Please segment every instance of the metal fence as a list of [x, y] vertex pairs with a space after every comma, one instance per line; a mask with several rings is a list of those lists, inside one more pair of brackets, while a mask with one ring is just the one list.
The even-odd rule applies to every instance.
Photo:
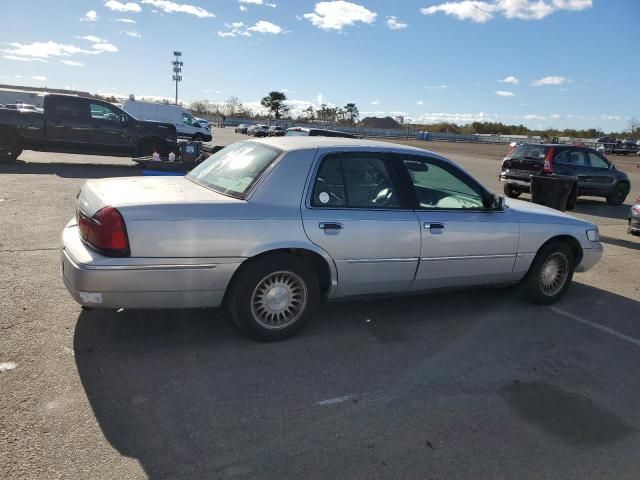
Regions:
[[[287, 128], [294, 127], [325, 128], [353, 134], [361, 137], [376, 138], [415, 139], [413, 140], [477, 143], [508, 144], [514, 142], [524, 142], [539, 143], [543, 141], [542, 137], [538, 136], [512, 135], [470, 134], [444, 133], [434, 133], [425, 131], [413, 125], [406, 128], [396, 129], [386, 129], [342, 126], [334, 125], [328, 122], [299, 122], [291, 120], [258, 120], [247, 118], [227, 117], [223, 120], [225, 127], [234, 127], [241, 124], [251, 125], [256, 124], [278, 125]], [[589, 146], [595, 146], [596, 139], [576, 139], [568, 137], [559, 137], [557, 143], [582, 144]], [[222, 117], [210, 117], [209, 119], [215, 124], [222, 126]]]

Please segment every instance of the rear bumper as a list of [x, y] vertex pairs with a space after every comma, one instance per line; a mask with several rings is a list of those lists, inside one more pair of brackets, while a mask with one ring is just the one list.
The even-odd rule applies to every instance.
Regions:
[[221, 304], [228, 284], [242, 259], [205, 259], [201, 259], [202, 263], [193, 263], [196, 259], [156, 259], [134, 258], [118, 259], [100, 256], [85, 246], [80, 239], [77, 226], [69, 223], [62, 233], [63, 247], [61, 253], [61, 273], [65, 286], [75, 301], [84, 306], [102, 309], [166, 309], [216, 307]]
[[526, 191], [530, 191], [530, 177], [515, 177], [504, 173], [499, 174], [499, 179], [502, 184], [507, 184], [512, 186], [520, 190]]
[[592, 242], [595, 248], [583, 249], [583, 255], [582, 260], [575, 270], [577, 272], [586, 272], [598, 263], [602, 257], [603, 251], [602, 245], [598, 242]]

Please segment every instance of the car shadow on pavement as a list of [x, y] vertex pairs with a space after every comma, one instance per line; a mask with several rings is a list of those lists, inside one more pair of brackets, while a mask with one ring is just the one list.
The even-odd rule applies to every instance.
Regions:
[[[413, 428], [428, 429], [433, 419], [427, 405], [439, 397], [455, 394], [469, 395], [470, 382], [477, 381], [479, 391], [497, 393], [513, 372], [530, 371], [531, 345], [549, 344], [535, 339], [550, 335], [544, 323], [550, 317], [548, 307], [530, 306], [516, 299], [512, 289], [486, 289], [461, 292], [331, 303], [323, 305], [315, 322], [293, 339], [276, 343], [260, 343], [247, 339], [234, 328], [223, 310], [130, 311], [116, 312], [81, 311], [75, 330], [74, 351], [80, 379], [96, 418], [107, 440], [120, 454], [138, 459], [150, 479], [255, 478], [354, 478], [371, 467], [372, 443], [364, 438], [354, 444], [354, 436], [384, 436], [387, 428], [395, 430], [395, 442], [386, 442], [387, 455], [400, 458], [408, 442], [415, 442]], [[577, 283], [567, 297], [603, 301], [632, 311], [639, 303]], [[366, 393], [379, 391], [394, 398], [393, 416], [388, 417], [390, 405], [374, 394], [377, 403], [367, 403]], [[319, 407], [327, 397], [350, 403], [348, 407], [332, 409]], [[459, 411], [461, 429], [472, 413]], [[408, 396], [418, 388], [418, 397]], [[493, 368], [508, 370], [499, 374]]]
[[[635, 241], [617, 238], [601, 235], [599, 240], [603, 243], [613, 245], [630, 249], [635, 250], [640, 250], [640, 241]], [[629, 237], [631, 238], [631, 234]]]
[[105, 178], [110, 177], [133, 176], [141, 175], [142, 171], [139, 167], [126, 165], [90, 164], [84, 164], [60, 162], [59, 163], [39, 162], [24, 162], [19, 160], [13, 163], [0, 163], [0, 174], [54, 175], [64, 178]]
[[607, 204], [604, 199], [593, 199], [579, 198], [576, 203], [575, 209], [572, 211], [566, 212], [571, 214], [575, 213], [589, 215], [597, 217], [613, 219], [626, 220], [629, 215], [631, 204], [624, 204], [617, 206]]

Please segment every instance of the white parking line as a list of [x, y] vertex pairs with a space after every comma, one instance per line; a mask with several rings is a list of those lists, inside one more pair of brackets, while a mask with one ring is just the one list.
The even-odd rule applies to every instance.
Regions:
[[635, 338], [622, 333], [603, 325], [582, 318], [577, 315], [571, 313], [556, 307], [551, 306], [551, 310], [558, 314], [574, 320], [578, 322], [589, 326], [596, 329], [612, 335], [631, 343], [639, 347], [640, 347], [640, 339]]
[[317, 405], [321, 405], [323, 406], [330, 405], [343, 402], [352, 399], [353, 395], [345, 395], [347, 396], [338, 397], [321, 401], [317, 402]]

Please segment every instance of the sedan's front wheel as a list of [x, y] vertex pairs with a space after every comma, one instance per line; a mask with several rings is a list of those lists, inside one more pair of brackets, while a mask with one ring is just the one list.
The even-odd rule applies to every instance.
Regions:
[[522, 283], [523, 294], [534, 303], [545, 304], [551, 304], [560, 299], [566, 292], [572, 280], [575, 266], [574, 254], [566, 243], [559, 241], [555, 241], [546, 245], [539, 251]]
[[319, 302], [319, 290], [317, 277], [311, 265], [303, 259], [289, 254], [277, 254], [253, 261], [241, 270], [231, 285], [228, 297], [228, 306], [232, 319], [242, 331], [253, 338], [264, 341], [272, 341], [286, 339], [299, 331], [313, 318]]

